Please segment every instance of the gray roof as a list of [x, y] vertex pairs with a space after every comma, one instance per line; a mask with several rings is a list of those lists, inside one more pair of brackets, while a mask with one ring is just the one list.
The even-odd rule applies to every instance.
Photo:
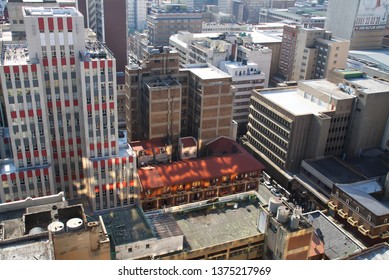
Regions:
[[175, 218], [185, 237], [184, 247], [190, 250], [196, 250], [198, 249], [225, 243], [261, 234], [256, 225], [259, 213], [259, 205], [257, 202], [251, 203], [238, 202], [240, 207], [236, 208], [231, 207], [231, 208], [216, 206], [216, 204], [214, 210], [211, 204], [209, 208], [185, 213], [179, 213], [175, 214]]
[[389, 245], [388, 243], [384, 243], [382, 244], [378, 244], [359, 253], [347, 259], [356, 260], [389, 260]]
[[144, 216], [143, 212], [139, 208], [135, 207], [113, 210], [100, 215], [103, 220], [107, 231], [111, 240], [115, 246], [153, 238], [154, 236], [150, 227], [147, 223]]
[[373, 181], [365, 181], [352, 184], [337, 185], [337, 187], [363, 206], [368, 210], [374, 214], [374, 215], [379, 216], [389, 215], [389, 207], [388, 203], [384, 204], [369, 194], [382, 190], [382, 188], [376, 181], [372, 180]]
[[[341, 259], [349, 256], [354, 253], [363, 248], [361, 244], [360, 246], [356, 241], [351, 239], [352, 237], [341, 228], [339, 227], [327, 217], [320, 211], [315, 211], [308, 213], [304, 214], [309, 221], [311, 221], [316, 233], [320, 232], [319, 237], [322, 236], [322, 240], [324, 244], [325, 255], [330, 259]], [[317, 230], [320, 229], [320, 231]]]
[[313, 168], [318, 172], [326, 177], [334, 183], [351, 183], [360, 181], [366, 179], [353, 171], [334, 157], [330, 156], [329, 157], [325, 157], [309, 160], [305, 160], [306, 163]]

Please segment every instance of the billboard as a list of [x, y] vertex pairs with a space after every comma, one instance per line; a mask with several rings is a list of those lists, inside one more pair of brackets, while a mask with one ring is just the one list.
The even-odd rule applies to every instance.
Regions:
[[355, 21], [354, 28], [356, 30], [378, 30], [385, 29], [386, 24], [388, 19], [389, 11], [389, 0], [360, 0], [357, 16]]

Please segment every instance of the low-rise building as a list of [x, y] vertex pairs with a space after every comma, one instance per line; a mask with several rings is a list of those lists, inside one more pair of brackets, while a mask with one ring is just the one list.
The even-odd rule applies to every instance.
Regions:
[[362, 181], [350, 184], [335, 184], [335, 185], [331, 193], [331, 197], [328, 203], [329, 208], [333, 210], [337, 217], [351, 225], [355, 232], [359, 232], [362, 236], [363, 241], [370, 245], [389, 241], [389, 189], [385, 189], [374, 180], [369, 180], [367, 181]]
[[47, 260], [55, 259], [60, 260], [110, 260], [110, 242], [103, 222], [98, 216], [96, 220], [88, 220], [83, 208], [82, 204], [71, 205], [64, 199], [63, 192], [56, 195], [48, 196], [41, 198], [29, 198], [20, 201], [3, 204], [0, 205], [0, 259], [17, 260], [34, 260], [38, 259]]
[[256, 190], [258, 189], [259, 180], [259, 176], [264, 168], [263, 165], [256, 160], [234, 141], [222, 137], [209, 144], [211, 149], [208, 149], [208, 157], [186, 160], [175, 162], [169, 164], [143, 167], [138, 170], [141, 191], [140, 202], [143, 209], [147, 211], [165, 208], [195, 202], [214, 199], [219, 197]]

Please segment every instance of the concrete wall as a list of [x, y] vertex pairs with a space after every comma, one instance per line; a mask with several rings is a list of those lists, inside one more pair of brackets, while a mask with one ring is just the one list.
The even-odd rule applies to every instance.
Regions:
[[183, 249], [183, 235], [166, 238], [158, 239], [155, 238], [121, 245], [115, 247], [116, 255], [116, 260], [138, 259], [150, 257], [159, 257], [157, 256], [184, 250]]

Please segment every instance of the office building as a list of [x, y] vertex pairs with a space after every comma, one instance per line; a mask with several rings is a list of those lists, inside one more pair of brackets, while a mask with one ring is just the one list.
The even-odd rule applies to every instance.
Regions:
[[145, 30], [147, 27], [147, 0], [127, 0], [127, 10], [128, 14], [127, 18], [128, 22], [128, 32], [131, 33], [137, 30]]
[[264, 161], [266, 166], [279, 183], [287, 185], [294, 179], [290, 176], [300, 168], [301, 160], [326, 155], [341, 155], [346, 151], [344, 147], [355, 97], [351, 96], [339, 89], [337, 85], [325, 80], [312, 80], [308, 81], [300, 81], [298, 87], [291, 87], [276, 89], [254, 90], [251, 98], [248, 131], [246, 135], [248, 141], [247, 146]]
[[385, 1], [373, 1], [351, 0], [345, 0], [343, 1], [329, 1], [325, 25], [325, 29], [331, 32], [334, 36], [345, 39], [350, 41], [350, 49], [355, 50], [378, 49], [382, 47], [382, 41], [384, 37], [386, 25], [388, 20], [387, 16], [389, 7]]
[[147, 16], [148, 38], [148, 45], [157, 46], [168, 46], [170, 36], [177, 33], [178, 31], [185, 30], [194, 33], [200, 33], [202, 29], [202, 14], [198, 11], [189, 11], [185, 5], [179, 4], [166, 4], [165, 6], [153, 7]]
[[95, 32], [99, 41], [105, 43], [115, 56], [117, 63], [116, 72], [117, 70], [117, 85], [124, 85], [124, 70], [127, 63], [127, 38], [128, 32], [127, 23], [127, 1], [113, 0], [115, 1], [93, 0], [77, 0], [78, 8], [86, 20], [84, 20], [85, 28], [90, 28]]
[[[134, 187], [129, 183], [135, 170], [132, 163], [134, 156], [119, 136], [117, 125], [116, 80], [116, 62], [111, 52], [99, 41], [86, 41], [83, 25], [83, 16], [74, 8], [24, 8], [24, 20], [26, 28], [27, 41], [25, 45], [3, 44], [3, 59], [0, 71], [3, 92], [8, 94], [4, 99], [8, 124], [11, 131], [10, 137], [14, 159], [1, 163], [1, 201], [16, 201], [30, 196], [35, 197], [53, 194], [64, 191], [66, 198], [89, 197], [94, 210], [121, 206], [134, 203]], [[31, 57], [27, 54], [36, 54]]]
[[379, 147], [382, 145], [389, 116], [389, 107], [385, 105], [389, 103], [389, 82], [384, 80], [367, 77], [363, 72], [344, 69], [339, 69], [329, 72], [328, 79], [335, 83], [340, 84], [340, 88], [358, 99], [354, 107], [352, 117], [352, 123], [350, 127], [350, 131], [349, 140], [347, 144], [346, 154], [350, 158], [359, 156], [363, 148]]
[[261, 73], [259, 66], [255, 63], [249, 61], [243, 60], [243, 62], [239, 62], [223, 61], [220, 64], [220, 69], [224, 72], [228, 74], [232, 77], [232, 85], [235, 89], [234, 101], [233, 108], [233, 120], [237, 122], [239, 127], [238, 128], [239, 134], [245, 134], [246, 128], [248, 122], [249, 108], [251, 93], [252, 89], [261, 89], [265, 87], [265, 73]]
[[345, 68], [347, 63], [347, 56], [349, 48], [349, 41], [338, 38], [332, 37], [332, 34], [322, 29], [311, 29], [295, 27], [298, 29], [296, 39], [296, 43], [294, 53], [293, 69], [291, 77], [291, 80], [299, 81], [300, 80], [319, 79], [327, 77], [329, 71], [335, 68]]
[[261, 73], [265, 74], [265, 83], [264, 87], [268, 86], [270, 74], [273, 67], [273, 51], [259, 42], [255, 41], [252, 35], [254, 32], [248, 34], [244, 33], [239, 33], [227, 35], [222, 33], [210, 34], [201, 33], [196, 34], [183, 31], [170, 37], [170, 45], [176, 49], [180, 55], [180, 66], [184, 68], [184, 64], [208, 63], [220, 69], [222, 61], [230, 60], [239, 62], [248, 61], [255, 63], [259, 66]]
[[326, 17], [325, 16], [325, 12], [320, 11], [316, 11], [315, 10], [313, 14], [311, 10], [279, 9], [273, 8], [269, 9], [261, 8], [259, 15], [259, 23], [274, 22], [285, 22], [289, 24], [293, 24], [308, 28], [324, 28], [325, 24]]
[[[175, 141], [176, 145], [181, 132], [181, 119], [186, 119], [181, 110], [182, 92], [182, 85], [176, 80], [179, 71], [178, 58], [178, 53], [172, 51], [168, 48], [162, 48], [156, 49], [152, 48], [140, 49], [137, 55], [134, 54], [132, 62], [126, 68], [126, 106], [127, 136], [129, 141], [146, 140], [157, 138], [164, 138], [171, 143]], [[169, 100], [165, 99], [170, 96]], [[173, 110], [174, 112], [168, 110]]]

